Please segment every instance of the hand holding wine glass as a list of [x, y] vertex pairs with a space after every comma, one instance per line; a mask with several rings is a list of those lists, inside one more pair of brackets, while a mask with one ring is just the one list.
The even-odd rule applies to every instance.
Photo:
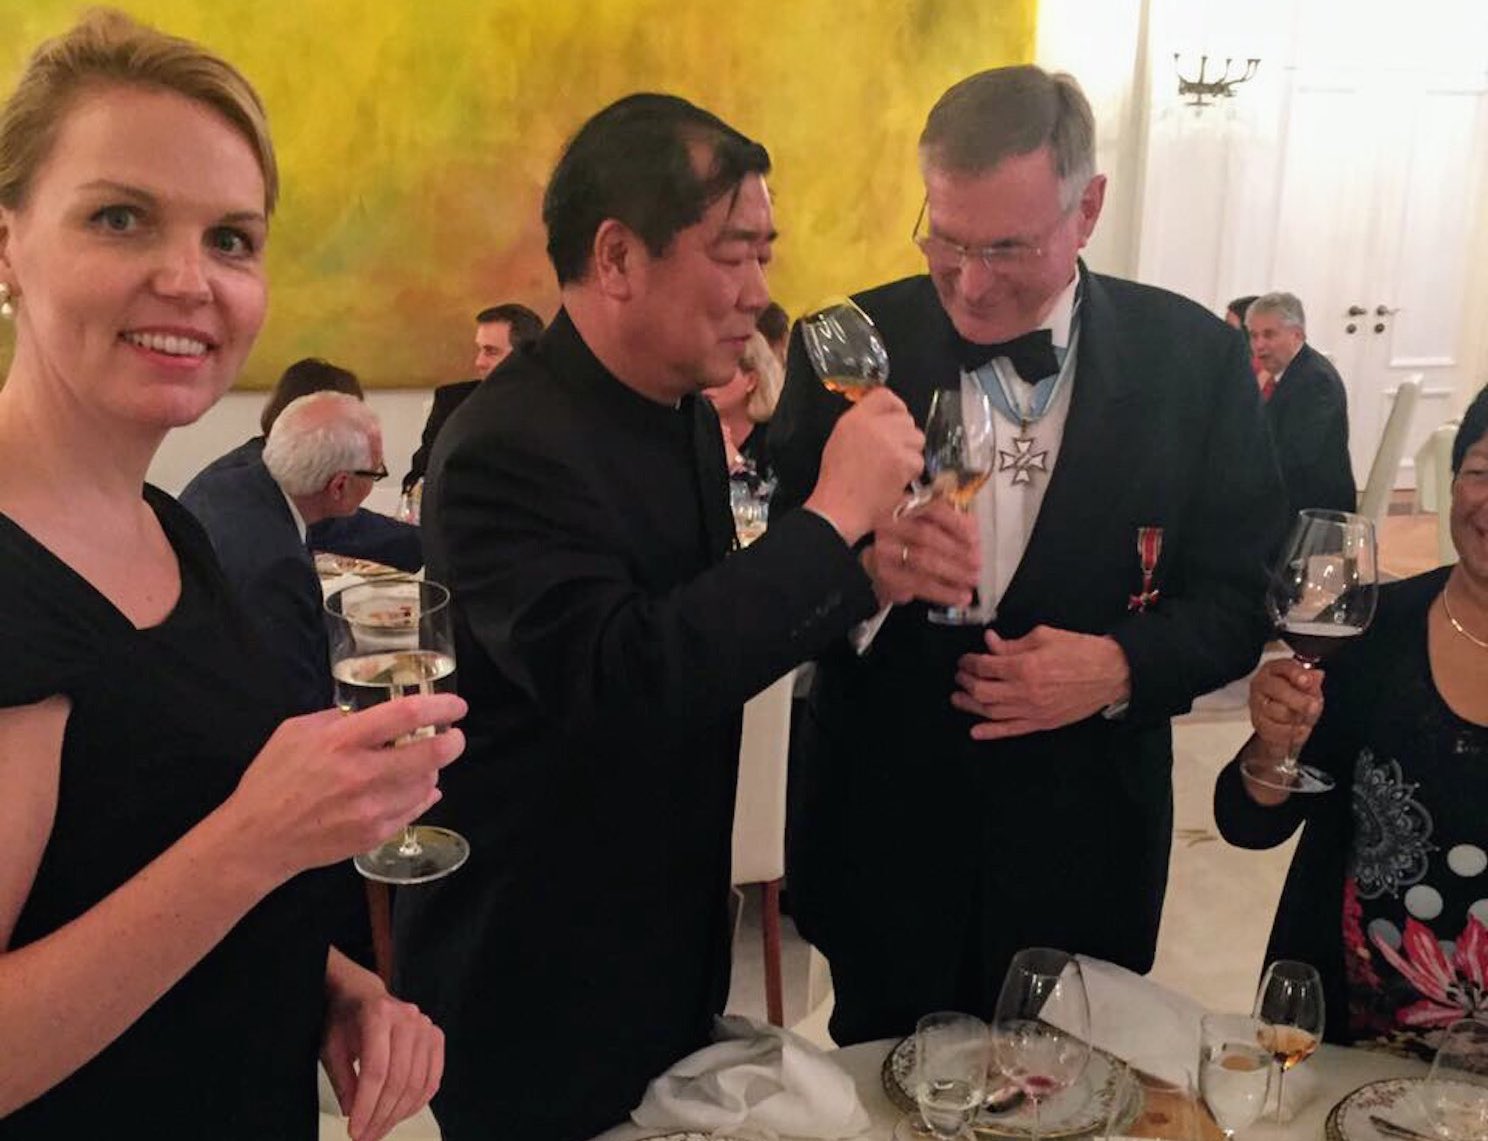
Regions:
[[[1377, 593], [1377, 549], [1373, 523], [1364, 517], [1338, 512], [1307, 510], [1300, 512], [1268, 586], [1267, 608], [1280, 636], [1294, 652], [1295, 660], [1305, 668], [1314, 668], [1366, 630], [1373, 618]], [[1247, 778], [1261, 787], [1301, 793], [1325, 792], [1334, 787], [1334, 779], [1321, 769], [1297, 764], [1296, 750], [1291, 747], [1278, 765], [1265, 765], [1252, 756], [1241, 764]]]
[[1050, 1096], [1073, 1085], [1082, 1075], [1090, 1057], [1088, 1000], [1078, 960], [1063, 951], [1045, 948], [1032, 948], [1019, 951], [1013, 958], [1001, 988], [992, 1025], [993, 1056], [998, 1069], [1026, 1095], [1033, 1107], [1033, 1141], [1040, 1137], [1040, 1107]]
[[1488, 1025], [1475, 1019], [1465, 1019], [1453, 1023], [1445, 1032], [1420, 1095], [1422, 1108], [1433, 1130], [1445, 1141], [1488, 1141]]
[[[455, 666], [448, 590], [436, 583], [400, 577], [359, 583], [335, 592], [326, 601], [337, 705], [346, 713], [369, 709], [391, 699], [418, 694], [453, 693]], [[461, 866], [469, 856], [469, 844], [454, 831], [433, 826], [405, 824], [400, 835], [354, 858], [356, 869], [369, 879], [396, 884], [422, 883], [447, 875]], [[419, 737], [437, 734], [448, 726], [432, 725], [392, 742], [401, 748]]]
[[850, 298], [833, 298], [821, 304], [799, 320], [805, 349], [814, 369], [825, 387], [854, 403], [868, 391], [886, 383], [889, 373], [888, 355], [880, 334], [869, 317]]
[[1257, 993], [1253, 1014], [1259, 1023], [1258, 1044], [1270, 1053], [1277, 1065], [1276, 1090], [1276, 1122], [1283, 1121], [1283, 1086], [1285, 1074], [1311, 1056], [1321, 1042], [1325, 1024], [1325, 1007], [1322, 980], [1315, 967], [1293, 960], [1279, 960], [1268, 966]]

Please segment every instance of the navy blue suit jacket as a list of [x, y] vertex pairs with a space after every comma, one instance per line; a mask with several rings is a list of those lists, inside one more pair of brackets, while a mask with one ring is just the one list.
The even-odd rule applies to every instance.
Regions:
[[333, 703], [327, 634], [322, 613], [322, 590], [307, 546], [301, 538], [288, 502], [261, 460], [261, 441], [250, 441], [210, 464], [187, 485], [179, 498], [207, 530], [228, 581], [277, 666], [277, 672], [296, 714], [327, 708]]

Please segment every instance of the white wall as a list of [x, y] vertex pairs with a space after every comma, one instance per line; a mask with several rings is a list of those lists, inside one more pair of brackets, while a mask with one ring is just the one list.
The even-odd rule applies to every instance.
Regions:
[[[196, 424], [169, 433], [150, 468], [149, 480], [171, 494], [177, 494], [187, 481], [209, 462], [259, 433], [259, 416], [267, 394], [266, 392], [230, 392]], [[368, 507], [389, 512], [396, 506], [399, 482], [420, 439], [431, 397], [427, 389], [367, 390], [366, 401], [379, 416], [383, 428], [385, 461], [391, 477], [378, 486], [368, 501]]]

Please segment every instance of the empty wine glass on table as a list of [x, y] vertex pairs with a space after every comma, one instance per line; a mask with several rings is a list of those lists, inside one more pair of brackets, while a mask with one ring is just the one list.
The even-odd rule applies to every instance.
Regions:
[[1065, 952], [1047, 948], [1032, 948], [1019, 951], [1012, 959], [1000, 991], [992, 1025], [993, 1060], [999, 1071], [1023, 1092], [1033, 1109], [1033, 1141], [1041, 1136], [1040, 1112], [1042, 1104], [1055, 1094], [1076, 1084], [1089, 1061], [1089, 1008], [1083, 977], [1077, 959]]
[[1201, 1020], [1201, 1042], [1199, 1076], [1200, 1090], [1211, 1115], [1227, 1139], [1232, 1140], [1236, 1132], [1249, 1126], [1260, 1118], [1268, 1099], [1273, 1056], [1260, 1044], [1264, 1026], [1255, 1018], [1236, 1014], [1205, 1014]]
[[920, 1117], [907, 1116], [895, 1131], [896, 1141], [909, 1141], [920, 1138], [937, 1138], [946, 1141], [972, 1141], [971, 1125], [985, 1098], [989, 1058], [988, 1027], [975, 1016], [951, 1012], [938, 1012], [921, 1017], [915, 1029], [912, 1086]]
[[1253, 1014], [1258, 1022], [1257, 1041], [1271, 1056], [1277, 1066], [1276, 1083], [1276, 1122], [1283, 1122], [1283, 1086], [1285, 1074], [1310, 1056], [1320, 1044], [1324, 1032], [1325, 1016], [1323, 987], [1319, 972], [1311, 965], [1291, 960], [1279, 960], [1268, 966], [1257, 993]]
[[[437, 583], [400, 577], [351, 584], [326, 599], [331, 662], [337, 705], [350, 713], [403, 695], [455, 692], [455, 663], [448, 591]], [[451, 830], [428, 825], [409, 825], [395, 838], [353, 860], [358, 872], [370, 879], [389, 884], [417, 884], [440, 878], [460, 868], [471, 852], [465, 839]], [[416, 735], [443, 731], [443, 727], [427, 727]]]
[[[1343, 512], [1303, 510], [1294, 523], [1284, 551], [1271, 576], [1267, 594], [1267, 608], [1280, 636], [1304, 668], [1313, 669], [1366, 630], [1374, 615], [1378, 582], [1376, 537], [1372, 520]], [[1330, 791], [1336, 783], [1328, 773], [1314, 767], [1299, 765], [1293, 748], [1280, 765], [1273, 768], [1248, 760], [1242, 767], [1247, 777], [1258, 785], [1294, 792], [1315, 793]]]
[[826, 388], [855, 402], [871, 389], [885, 384], [889, 374], [888, 355], [880, 334], [869, 317], [851, 299], [835, 298], [823, 303], [800, 319], [803, 343], [815, 371]]
[[1464, 1019], [1454, 1023], [1445, 1031], [1428, 1076], [1420, 1092], [1421, 1107], [1434, 1132], [1445, 1141], [1488, 1141], [1488, 1024], [1474, 1019]]

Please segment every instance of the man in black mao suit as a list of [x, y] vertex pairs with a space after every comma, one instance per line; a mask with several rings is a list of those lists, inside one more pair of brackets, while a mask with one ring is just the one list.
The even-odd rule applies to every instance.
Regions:
[[276, 417], [265, 445], [255, 454], [236, 450], [205, 468], [182, 491], [180, 499], [207, 531], [226, 577], [277, 666], [279, 677], [297, 714], [323, 710], [334, 705], [320, 583], [306, 543], [306, 527], [322, 519], [350, 516], [367, 496], [382, 465], [382, 443], [377, 417], [358, 398], [339, 392], [321, 392], [294, 400]]
[[[918, 1015], [945, 1008], [991, 1014], [1008, 960], [1020, 947], [1042, 945], [1099, 956], [1141, 972], [1150, 968], [1165, 887], [1171, 831], [1170, 720], [1198, 695], [1248, 671], [1268, 630], [1261, 604], [1266, 558], [1283, 524], [1280, 490], [1243, 344], [1219, 321], [1182, 297], [1087, 271], [1077, 260], [1103, 203], [1089, 108], [1073, 79], [1022, 66], [978, 74], [950, 89], [932, 112], [920, 144], [927, 203], [917, 235], [931, 272], [868, 291], [856, 299], [882, 332], [890, 360], [889, 383], [922, 423], [934, 390], [970, 383], [1000, 394], [998, 466], [972, 516], [958, 516], [943, 501], [880, 526], [862, 556], [880, 597], [900, 603], [821, 659], [809, 708], [787, 872], [798, 926], [829, 958], [837, 997], [831, 1032], [839, 1044], [910, 1032]], [[797, 333], [770, 440], [786, 508], [810, 484], [823, 438], [843, 406], [814, 377]], [[996, 613], [988, 627], [930, 624], [923, 602], [965, 604], [975, 583]]]
[[406, 493], [425, 475], [433, 444], [450, 415], [474, 390], [481, 380], [513, 352], [535, 343], [543, 330], [542, 320], [530, 309], [518, 303], [505, 303], [484, 309], [477, 314], [476, 356], [474, 366], [478, 378], [441, 385], [434, 389], [431, 409], [422, 432], [420, 444], [411, 459], [410, 468], [401, 483]]
[[1266, 402], [1265, 413], [1292, 510], [1318, 508], [1352, 513], [1358, 501], [1349, 452], [1347, 398], [1342, 378], [1329, 360], [1306, 343], [1305, 316], [1301, 301], [1293, 294], [1273, 291], [1256, 299], [1246, 313], [1246, 325], [1256, 359], [1276, 378], [1274, 388]]
[[564, 306], [535, 348], [510, 358], [456, 412], [436, 441], [423, 505], [430, 576], [453, 590], [460, 692], [469, 702], [466, 760], [430, 816], [471, 840], [470, 863], [450, 877], [397, 895], [395, 921], [400, 993], [418, 1002], [446, 1032], [446, 1075], [433, 1107], [446, 1140], [579, 1141], [622, 1121], [656, 1075], [705, 1042], [727, 995], [729, 858], [742, 703], [776, 677], [839, 638], [878, 605], [851, 547], [894, 503], [918, 464], [922, 440], [899, 399], [884, 391], [842, 419], [826, 446], [820, 477], [802, 509], [745, 550], [735, 550], [721, 429], [701, 390], [730, 380], [768, 297], [762, 272], [774, 239], [763, 148], [701, 109], [667, 95], [633, 95], [599, 113], [569, 142], [544, 196], [544, 221]]

